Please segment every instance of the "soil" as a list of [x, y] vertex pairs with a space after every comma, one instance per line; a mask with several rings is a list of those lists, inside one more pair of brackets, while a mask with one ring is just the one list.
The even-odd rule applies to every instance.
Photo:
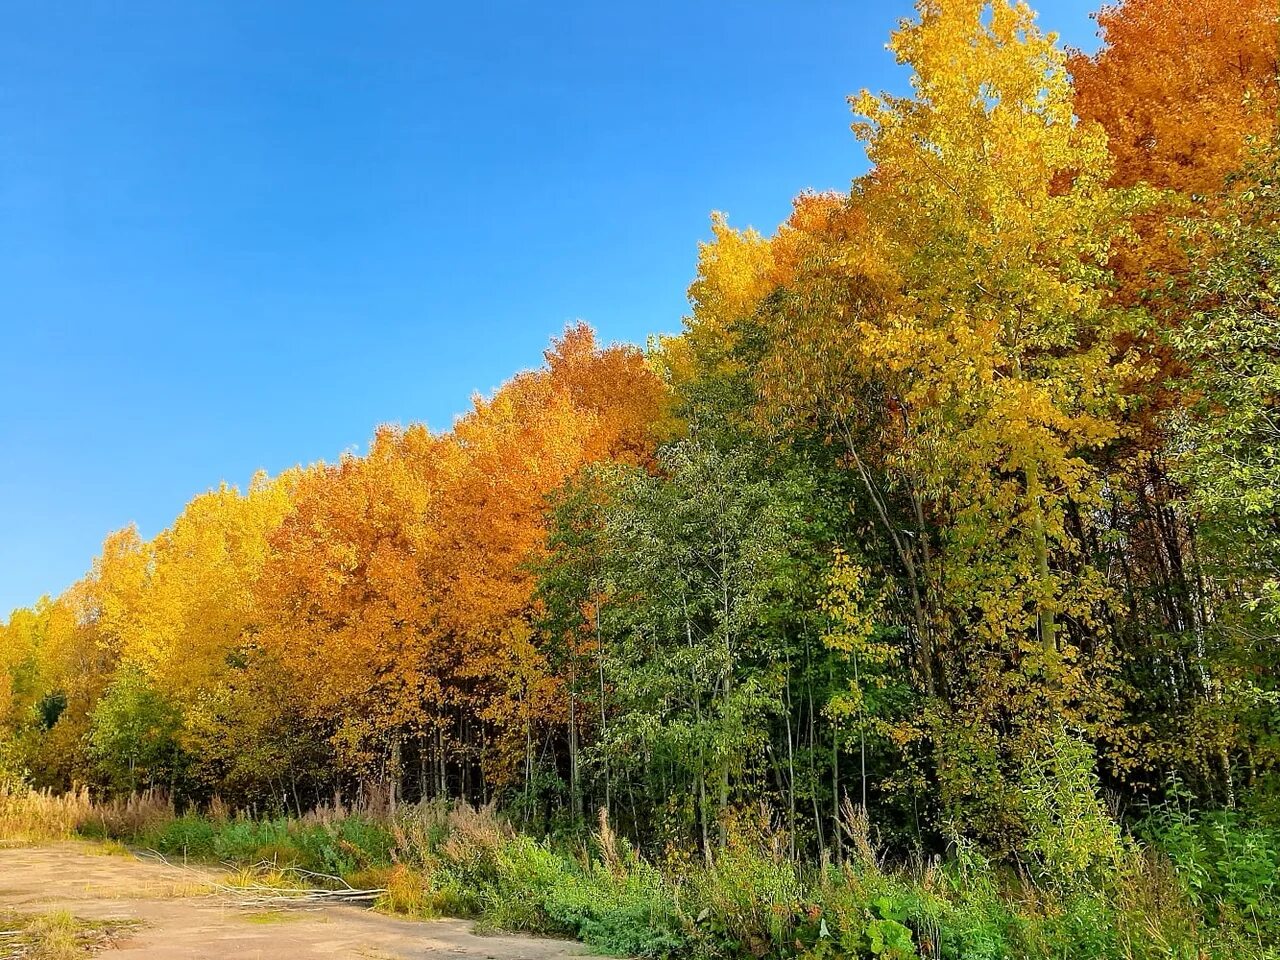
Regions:
[[118, 931], [100, 957], [117, 960], [308, 960], [312, 958], [365, 958], [369, 960], [445, 960], [562, 960], [585, 955], [586, 947], [559, 940], [502, 935], [477, 935], [469, 922], [454, 920], [416, 921], [385, 916], [356, 906], [330, 905], [315, 907], [292, 905], [268, 911], [242, 906], [209, 892], [208, 881], [216, 879], [216, 869], [167, 865], [83, 843], [65, 843], [34, 847], [0, 848], [0, 913], [44, 913], [62, 909], [85, 921], [117, 921]]

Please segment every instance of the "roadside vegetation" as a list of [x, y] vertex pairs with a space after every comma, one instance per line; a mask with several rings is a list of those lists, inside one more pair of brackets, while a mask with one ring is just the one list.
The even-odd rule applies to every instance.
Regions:
[[367, 452], [204, 493], [151, 540], [132, 527], [110, 534], [83, 580], [0, 624], [0, 840], [100, 837], [173, 857], [234, 863], [252, 889], [312, 880], [376, 891], [384, 908], [415, 915], [460, 914], [499, 928], [573, 935], [605, 951], [659, 958], [1186, 958], [1280, 958], [1280, 179], [1280, 20], [1275, 0], [1124, 0], [1097, 13], [1103, 44], [1094, 55], [1066, 50], [1025, 5], [999, 0], [920, 0], [888, 45], [911, 79], [905, 94], [852, 96], [853, 132], [872, 165], [845, 193], [803, 193], [774, 234], [734, 228], [718, 213], [699, 252], [682, 333], [640, 347], [599, 344], [586, 324], [571, 325], [542, 358], [438, 433], [420, 424], [378, 429]]
[[858, 811], [849, 805], [842, 821], [849, 851], [841, 863], [804, 864], [788, 856], [789, 837], [763, 819], [735, 822], [727, 847], [709, 862], [671, 850], [653, 860], [640, 854], [602, 820], [595, 831], [576, 839], [523, 834], [491, 809], [436, 802], [403, 806], [395, 813], [325, 807], [298, 817], [248, 818], [216, 804], [212, 812], [180, 814], [158, 793], [97, 805], [82, 794], [70, 797], [33, 793], [0, 796], [5, 826], [31, 839], [110, 838], [177, 862], [221, 863], [235, 868], [227, 884], [256, 892], [314, 884], [378, 891], [377, 908], [413, 918], [468, 917], [494, 929], [574, 937], [604, 953], [638, 957], [743, 960], [747, 958], [1050, 958], [1268, 958], [1280, 956], [1280, 832], [1224, 813], [1198, 819], [1166, 808], [1139, 825], [1147, 840], [1116, 838], [1091, 864], [1042, 862], [1037, 875], [994, 862], [960, 839], [949, 857], [890, 864]]

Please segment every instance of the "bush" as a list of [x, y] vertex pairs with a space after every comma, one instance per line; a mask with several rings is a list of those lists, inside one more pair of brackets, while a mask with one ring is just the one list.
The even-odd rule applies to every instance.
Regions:
[[[298, 819], [253, 820], [220, 812], [177, 816], [162, 795], [144, 795], [97, 805], [85, 793], [66, 795], [0, 791], [0, 830], [45, 839], [92, 831], [176, 855], [242, 864], [252, 882], [294, 883], [289, 866], [344, 879], [356, 887], [384, 889], [381, 908], [418, 917], [449, 914], [474, 918], [489, 927], [572, 936], [602, 952], [643, 958], [703, 960], [1044, 960], [1066, 956], [1076, 960], [1280, 960], [1280, 837], [1275, 829], [1235, 813], [1195, 818], [1165, 809], [1142, 825], [1148, 847], [1124, 839], [1122, 857], [1113, 858], [1110, 833], [1092, 831], [1092, 860], [1072, 860], [1047, 843], [1031, 865], [994, 865], [960, 835], [954, 836], [950, 860], [885, 868], [873, 847], [865, 819], [851, 811], [845, 819], [851, 853], [845, 864], [805, 866], [792, 860], [766, 826], [732, 840], [710, 863], [673, 856], [659, 864], [645, 859], [604, 822], [587, 843], [567, 844], [520, 835], [490, 807], [431, 804], [402, 808], [395, 819], [329, 808]], [[1093, 817], [1060, 806], [1044, 808], [1051, 827], [1060, 834]]]
[[1206, 920], [1213, 925], [1242, 928], [1250, 938], [1271, 947], [1280, 947], [1280, 830], [1251, 820], [1246, 815], [1228, 810], [1195, 817], [1171, 807], [1158, 811], [1143, 824], [1144, 831], [1155, 840], [1171, 860], [1182, 888], [1203, 909]]
[[689, 940], [675, 902], [660, 873], [650, 865], [637, 863], [634, 868], [617, 877], [598, 863], [580, 875], [572, 875], [546, 893], [545, 908], [549, 916], [562, 928], [593, 947], [618, 955], [660, 958], [680, 953]]
[[215, 857], [216, 851], [217, 825], [195, 814], [188, 814], [173, 820], [157, 830], [144, 833], [140, 838], [145, 845], [167, 855], [180, 854], [185, 858], [206, 859]]

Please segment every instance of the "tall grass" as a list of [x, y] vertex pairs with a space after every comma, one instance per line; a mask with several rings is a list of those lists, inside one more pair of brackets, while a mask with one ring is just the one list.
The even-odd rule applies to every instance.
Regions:
[[136, 835], [153, 826], [174, 820], [175, 812], [172, 803], [161, 791], [150, 791], [107, 801], [94, 801], [86, 789], [60, 794], [46, 791], [0, 787], [0, 842], [28, 843], [70, 839], [78, 835], [95, 835], [120, 837]]
[[[343, 878], [354, 886], [386, 889], [381, 908], [420, 917], [447, 915], [471, 917], [490, 927], [576, 937], [600, 951], [627, 956], [700, 960], [798, 960], [942, 958], [949, 960], [1156, 960], [1280, 960], [1280, 935], [1268, 921], [1276, 909], [1276, 878], [1257, 835], [1237, 839], [1220, 823], [1204, 828], [1216, 846], [1162, 821], [1174, 857], [1134, 842], [1104, 867], [1069, 884], [1046, 884], [1035, 874], [993, 864], [959, 840], [951, 857], [887, 866], [877, 852], [866, 820], [851, 809], [845, 816], [850, 855], [843, 863], [799, 864], [788, 857], [785, 838], [766, 824], [736, 828], [727, 847], [709, 862], [671, 852], [655, 861], [642, 856], [602, 820], [595, 831], [576, 845], [543, 841], [520, 833], [491, 807], [428, 803], [396, 811], [323, 807], [300, 818], [251, 819], [216, 804], [201, 814], [178, 815], [164, 797], [154, 794], [98, 805], [82, 793], [62, 797], [32, 793], [0, 795], [0, 830], [35, 840], [80, 835], [108, 836], [173, 855], [231, 863], [265, 871], [290, 866]], [[1197, 879], [1196, 862], [1212, 859], [1215, 879]]]

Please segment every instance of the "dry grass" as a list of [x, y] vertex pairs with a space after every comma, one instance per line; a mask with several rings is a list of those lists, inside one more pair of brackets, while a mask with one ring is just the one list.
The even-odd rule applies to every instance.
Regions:
[[63, 911], [38, 916], [28, 927], [31, 945], [28, 956], [42, 958], [42, 960], [71, 960], [82, 955], [85, 951], [82, 947], [78, 924], [73, 916]]
[[115, 856], [133, 858], [134, 852], [121, 841], [113, 839], [102, 839], [88, 847], [85, 852], [94, 856]]
[[243, 918], [245, 922], [257, 925], [270, 925], [293, 922], [301, 918], [298, 913], [281, 910], [266, 910], [258, 912], [246, 914]]
[[446, 859], [454, 863], [465, 863], [492, 859], [515, 835], [514, 829], [498, 817], [492, 804], [476, 808], [465, 802], [457, 802], [448, 809], [445, 822], [448, 830], [447, 837], [439, 847]]
[[0, 841], [12, 843], [31, 843], [67, 839], [92, 815], [93, 805], [87, 790], [62, 794], [29, 790], [12, 790], [0, 788]]
[[166, 822], [175, 816], [173, 805], [167, 796], [158, 791], [149, 791], [106, 802], [93, 801], [87, 789], [58, 794], [48, 791], [0, 789], [0, 843], [34, 843], [69, 839], [87, 827], [98, 827], [103, 834], [135, 835], [147, 827]]
[[76, 960], [108, 947], [121, 932], [137, 925], [131, 921], [87, 921], [79, 919], [65, 911], [56, 911], [37, 915], [0, 915], [0, 960]]
[[366, 868], [347, 878], [354, 887], [370, 889], [380, 889], [384, 892], [374, 901], [373, 908], [384, 913], [423, 919], [436, 918], [443, 915], [439, 894], [432, 882], [430, 871], [400, 863], [389, 867], [378, 867]]

